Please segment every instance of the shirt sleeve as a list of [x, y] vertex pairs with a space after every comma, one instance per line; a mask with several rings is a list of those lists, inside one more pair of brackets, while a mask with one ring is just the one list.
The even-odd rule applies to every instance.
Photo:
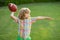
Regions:
[[37, 17], [31, 17], [31, 21], [36, 21], [37, 19]]

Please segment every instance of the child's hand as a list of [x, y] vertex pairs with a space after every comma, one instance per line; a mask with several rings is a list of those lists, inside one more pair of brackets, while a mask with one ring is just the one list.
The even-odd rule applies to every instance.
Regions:
[[50, 20], [54, 20], [54, 19], [50, 17], [46, 17], [46, 19]]
[[12, 12], [10, 13], [14, 13], [16, 12]]

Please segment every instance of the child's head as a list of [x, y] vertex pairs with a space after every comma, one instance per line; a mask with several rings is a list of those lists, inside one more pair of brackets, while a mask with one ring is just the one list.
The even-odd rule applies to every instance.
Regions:
[[24, 20], [22, 19], [26, 19], [30, 17], [30, 12], [31, 12], [29, 8], [21, 8], [19, 12], [18, 18]]

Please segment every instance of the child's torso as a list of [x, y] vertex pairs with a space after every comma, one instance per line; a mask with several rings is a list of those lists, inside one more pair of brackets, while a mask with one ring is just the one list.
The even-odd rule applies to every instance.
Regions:
[[20, 29], [29, 30], [31, 29], [31, 23], [32, 25], [31, 20], [32, 19], [26, 19], [18, 21], [21, 23], [19, 23]]

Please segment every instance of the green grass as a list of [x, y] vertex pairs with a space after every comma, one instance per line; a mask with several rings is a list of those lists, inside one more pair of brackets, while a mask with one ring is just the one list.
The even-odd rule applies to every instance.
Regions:
[[[18, 10], [21, 8], [23, 7], [27, 7], [31, 9], [31, 16], [49, 16], [55, 19], [56, 20], [50, 20], [52, 21], [48, 20], [39, 20], [35, 23], [32, 25], [31, 35], [32, 39], [33, 40], [60, 40], [60, 3], [35, 3], [33, 4], [26, 4], [18, 5]], [[0, 7], [0, 40], [17, 40], [17, 35], [18, 33], [17, 34], [18, 28], [18, 24], [13, 21], [10, 17], [10, 11], [9, 11], [7, 6], [3, 7]], [[18, 14], [18, 12], [19, 11], [17, 11], [15, 15], [17, 16]]]

